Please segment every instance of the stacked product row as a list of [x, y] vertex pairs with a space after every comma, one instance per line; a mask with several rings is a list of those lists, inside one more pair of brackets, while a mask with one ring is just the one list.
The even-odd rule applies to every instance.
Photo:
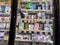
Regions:
[[41, 33], [39, 34], [20, 34], [16, 35], [16, 39], [20, 40], [21, 41], [25, 41], [23, 40], [30, 41], [35, 41], [48, 42], [52, 42], [52, 38], [50, 34], [46, 33], [45, 34]]
[[35, 3], [31, 2], [30, 1], [26, 2], [21, 1], [20, 6], [21, 4], [21, 8], [26, 9], [32, 9], [36, 10], [34, 9], [43, 10], [52, 10], [52, 6], [51, 2], [48, 1], [44, 2], [43, 1], [39, 3]]
[[[40, 12], [37, 13], [35, 12], [33, 13], [29, 13], [23, 12], [24, 18], [29, 19], [52, 19], [53, 18], [53, 14], [48, 13], [44, 11]], [[22, 16], [21, 14], [20, 16]]]
[[43, 22], [45, 23], [41, 22], [36, 22], [32, 21], [30, 22], [26, 21], [26, 22], [23, 21], [19, 23], [19, 30], [25, 30], [25, 29], [34, 31], [41, 30], [39, 31], [43, 30], [48, 31], [53, 31], [53, 23], [51, 22]]

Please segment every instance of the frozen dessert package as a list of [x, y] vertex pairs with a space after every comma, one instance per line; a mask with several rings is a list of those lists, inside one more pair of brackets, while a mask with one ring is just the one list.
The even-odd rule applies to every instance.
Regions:
[[6, 6], [5, 11], [6, 14], [10, 14], [11, 12], [11, 7], [10, 6]]
[[44, 36], [41, 32], [38, 36], [39, 39], [38, 40], [42, 42], [44, 41]]
[[0, 23], [0, 28], [4, 28], [3, 29], [6, 27], [6, 23]]
[[1, 31], [3, 32], [0, 32], [0, 38], [1, 40], [4, 36], [5, 32]]
[[39, 23], [34, 23], [34, 31], [40, 30], [39, 29]]
[[33, 24], [29, 24], [29, 30], [34, 30], [34, 25]]
[[6, 23], [6, 28], [10, 28], [10, 23]]
[[1, 13], [5, 13], [5, 10], [6, 6], [5, 5], [1, 5]]
[[45, 30], [50, 31], [49, 25], [50, 27], [49, 23], [45, 23], [44, 26], [44, 30], [47, 31]]
[[46, 33], [45, 35], [46, 39], [45, 37], [46, 42], [50, 42], [51, 40], [51, 36], [50, 35]]
[[24, 28], [24, 23], [22, 21], [19, 25], [19, 30], [23, 30]]
[[16, 34], [16, 39], [23, 40], [23, 35], [22, 34], [18, 34], [17, 36]]
[[38, 40], [38, 35], [36, 34], [32, 34], [32, 40]]
[[23, 36], [23, 40], [31, 40], [31, 36], [28, 34], [24, 34]]

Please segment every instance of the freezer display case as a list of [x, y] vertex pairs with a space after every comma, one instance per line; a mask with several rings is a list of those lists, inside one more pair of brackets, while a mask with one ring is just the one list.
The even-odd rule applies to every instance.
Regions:
[[[55, 45], [53, 44], [54, 40], [53, 42], [54, 39], [53, 37], [54, 25], [54, 19], [53, 6], [54, 8], [53, 4], [53, 0], [18, 0], [17, 15], [16, 29], [16, 33], [14, 34], [16, 34], [15, 39], [15, 43], [14, 41], [15, 45]], [[1, 0], [0, 3], [0, 35], [1, 43], [0, 44], [3, 45], [3, 44], [6, 45], [8, 44], [9, 34], [10, 25], [11, 13], [11, 0]]]
[[53, 36], [54, 26], [54, 19], [53, 6], [53, 0], [18, 0], [21, 2], [19, 3], [18, 4], [18, 9], [17, 14], [18, 14], [20, 15], [16, 17], [18, 17], [17, 19], [17, 23], [16, 26], [17, 24], [16, 31], [15, 44], [16, 45], [55, 45], [53, 43], [54, 41], [52, 40], [54, 40]]

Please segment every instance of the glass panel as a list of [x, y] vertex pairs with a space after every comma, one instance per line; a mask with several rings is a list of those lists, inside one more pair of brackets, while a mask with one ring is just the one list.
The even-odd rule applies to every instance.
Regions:
[[53, 26], [54, 22], [53, 24], [54, 17], [53, 10], [53, 0], [19, 0], [18, 3], [19, 1], [18, 5], [17, 18], [17, 22], [16, 26], [17, 24], [16, 30], [16, 34], [15, 45], [53, 45], [53, 28], [54, 24]]
[[11, 13], [11, 0], [0, 0], [0, 45], [7, 45], [8, 43], [9, 33], [10, 25]]

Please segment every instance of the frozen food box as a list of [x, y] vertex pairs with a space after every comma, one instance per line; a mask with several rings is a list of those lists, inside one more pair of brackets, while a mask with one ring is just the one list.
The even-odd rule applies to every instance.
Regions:
[[3, 32], [0, 32], [0, 39], [2, 39], [5, 33], [6, 32], [1, 31]]
[[5, 13], [5, 10], [6, 6], [5, 5], [1, 5], [1, 13]]
[[17, 36], [16, 34], [16, 39], [23, 40], [23, 35], [22, 34], [18, 34]]
[[46, 39], [45, 37], [46, 42], [50, 42], [51, 40], [51, 36], [49, 34], [45, 34]]
[[38, 35], [36, 34], [32, 34], [32, 40], [38, 40]]
[[19, 29], [22, 30], [24, 29], [24, 23], [20, 22], [22, 23], [19, 23]]
[[6, 27], [6, 23], [0, 23], [0, 28], [4, 28], [3, 29]]
[[39, 23], [34, 23], [34, 29], [35, 31], [39, 30]]
[[27, 34], [23, 36], [23, 40], [31, 40], [31, 36]]
[[5, 11], [6, 14], [10, 14], [11, 12], [11, 7], [10, 6], [6, 6]]
[[33, 24], [29, 24], [29, 30], [34, 30], [34, 25]]

